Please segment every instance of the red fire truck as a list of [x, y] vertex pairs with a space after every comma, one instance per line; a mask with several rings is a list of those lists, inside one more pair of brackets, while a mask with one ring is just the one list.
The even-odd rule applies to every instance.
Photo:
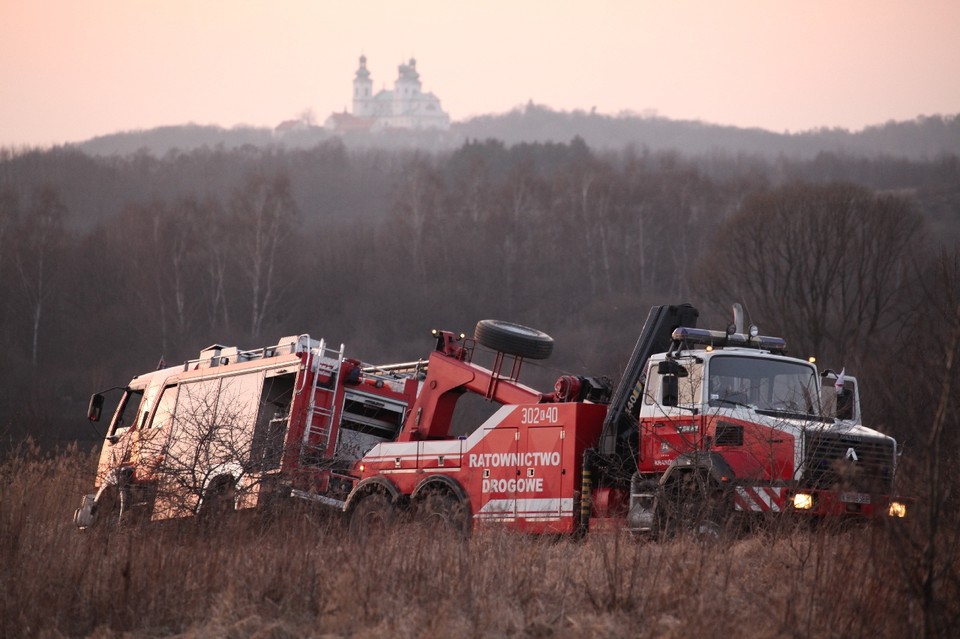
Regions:
[[74, 522], [83, 529], [105, 519], [153, 520], [261, 506], [275, 499], [305, 495], [324, 504], [341, 505], [356, 482], [354, 465], [374, 444], [395, 439], [424, 378], [425, 362], [411, 362], [378, 368], [344, 356], [344, 346], [334, 350], [324, 341], [304, 335], [283, 338], [275, 345], [253, 350], [213, 345], [203, 350], [197, 359], [135, 377], [127, 386], [92, 395], [88, 412], [89, 420], [99, 421], [108, 393], [119, 390], [119, 397], [101, 452], [94, 492], [85, 496]]
[[[607, 378], [563, 375], [548, 394], [518, 381], [524, 360], [548, 358], [554, 341], [541, 331], [491, 319], [479, 322], [473, 340], [447, 331], [435, 331], [436, 346], [428, 360], [383, 366], [363, 364], [306, 337], [287, 338], [274, 347], [251, 352], [212, 346], [195, 361], [135, 378], [125, 389], [110, 427], [101, 460], [96, 493], [86, 496], [74, 519], [82, 527], [92, 525], [108, 502], [114, 515], [159, 518], [253, 506], [292, 495], [343, 511], [354, 531], [361, 532], [409, 515], [466, 532], [489, 523], [537, 533], [581, 533], [601, 527], [656, 535], [684, 528], [713, 535], [723, 526], [766, 513], [798, 512], [816, 516], [905, 517], [907, 505], [891, 496], [897, 458], [896, 441], [859, 423], [859, 399], [854, 378], [828, 372], [822, 376], [812, 362], [787, 356], [785, 341], [745, 328], [737, 304], [734, 323], [724, 332], [696, 328], [697, 310], [687, 304], [652, 308], [616, 392]], [[104, 399], [101, 393], [91, 399], [90, 417], [99, 417]], [[488, 367], [475, 362], [484, 353], [493, 360]]]

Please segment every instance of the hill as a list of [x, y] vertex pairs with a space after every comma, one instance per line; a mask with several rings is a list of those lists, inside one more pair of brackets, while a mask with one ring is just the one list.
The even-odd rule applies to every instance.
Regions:
[[117, 133], [95, 138], [77, 145], [82, 151], [94, 155], [124, 155], [145, 151], [156, 156], [162, 156], [174, 150], [185, 151], [206, 147], [227, 149], [280, 146], [291, 148], [308, 148], [329, 139], [341, 139], [349, 148], [415, 148], [433, 151], [452, 150], [469, 140], [497, 139], [509, 145], [521, 143], [565, 143], [578, 136], [595, 150], [615, 150], [630, 146], [653, 151], [671, 150], [689, 154], [723, 153], [808, 159], [825, 152], [871, 157], [894, 156], [920, 160], [960, 154], [960, 115], [921, 116], [912, 121], [886, 123], [854, 132], [843, 129], [820, 129], [795, 133], [778, 133], [756, 128], [743, 128], [629, 113], [607, 115], [582, 111], [564, 112], [531, 103], [504, 114], [484, 115], [453, 124], [449, 132], [425, 131], [399, 131], [339, 134], [314, 126], [304, 126], [284, 132], [246, 126], [229, 128], [191, 124]]

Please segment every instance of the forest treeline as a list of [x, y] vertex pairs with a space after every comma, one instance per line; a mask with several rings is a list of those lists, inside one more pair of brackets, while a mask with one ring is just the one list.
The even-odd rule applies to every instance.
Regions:
[[[307, 333], [347, 347], [347, 354], [374, 362], [409, 360], [428, 354], [431, 327], [470, 332], [480, 318], [502, 318], [543, 329], [557, 340], [556, 354], [541, 367], [528, 366], [529, 382], [547, 388], [561, 371], [618, 377], [652, 304], [690, 302], [702, 309], [702, 325], [724, 326], [731, 301], [741, 301], [765, 334], [782, 334], [796, 356], [816, 355], [823, 366], [861, 375], [868, 423], [898, 437], [909, 455], [921, 460], [933, 435], [939, 398], [955, 376], [948, 354], [960, 317], [960, 160], [954, 155], [927, 161], [822, 154], [810, 160], [627, 150], [598, 152], [577, 137], [567, 143], [508, 144], [492, 140], [469, 142], [450, 152], [350, 149], [334, 139], [305, 149], [251, 147], [98, 157], [70, 148], [0, 153], [0, 330], [0, 426], [8, 443], [30, 434], [50, 445], [73, 439], [94, 442], [94, 431], [84, 423], [84, 403], [91, 392], [119, 385], [157, 365], [196, 357], [201, 348], [215, 342], [252, 348], [274, 343], [283, 335]], [[958, 419], [948, 412], [939, 435], [955, 443]]]
[[478, 116], [454, 125], [454, 132], [469, 139], [493, 137], [509, 144], [565, 141], [575, 134], [583, 138], [593, 149], [618, 149], [628, 144], [653, 150], [675, 150], [689, 154], [713, 153], [720, 149], [730, 153], [757, 155], [774, 158], [782, 155], [809, 160], [822, 152], [829, 152], [873, 156], [887, 155], [920, 159], [960, 153], [960, 117], [953, 115], [921, 116], [911, 121], [892, 121], [855, 131], [839, 128], [822, 128], [806, 131], [782, 132], [713, 124], [700, 121], [673, 120], [653, 113], [639, 114], [631, 112], [609, 115], [579, 110], [570, 112], [558, 111], [531, 102], [504, 114]]
[[651, 113], [624, 112], [614, 115], [582, 111], [559, 111], [531, 102], [505, 113], [478, 116], [454, 123], [447, 132], [395, 130], [374, 133], [332, 132], [306, 118], [293, 127], [281, 130], [243, 125], [229, 129], [194, 124], [115, 133], [97, 137], [79, 144], [78, 148], [87, 153], [104, 156], [126, 155], [144, 150], [161, 157], [171, 151], [221, 146], [228, 149], [282, 145], [288, 148], [308, 148], [339, 137], [350, 149], [391, 148], [450, 152], [472, 139], [499, 139], [507, 144], [564, 143], [578, 135], [594, 150], [617, 150], [629, 145], [652, 151], [677, 151], [691, 156], [719, 152], [752, 155], [773, 159], [781, 156], [809, 160], [824, 152], [871, 157], [889, 156], [923, 160], [960, 154], [960, 115], [926, 115], [907, 121], [892, 121], [853, 131], [841, 128], [822, 128], [804, 131], [782, 132], [714, 124], [698, 121], [673, 120]]

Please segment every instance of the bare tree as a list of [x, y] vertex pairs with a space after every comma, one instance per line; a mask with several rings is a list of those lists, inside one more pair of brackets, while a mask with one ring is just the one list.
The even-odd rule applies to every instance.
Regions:
[[196, 236], [195, 201], [185, 198], [169, 209], [163, 202], [155, 203], [143, 212], [149, 216], [151, 266], [149, 268], [153, 284], [153, 302], [160, 313], [161, 352], [168, 352], [170, 346], [187, 334], [190, 324], [190, 300], [193, 281], [192, 274], [192, 260], [196, 251]]
[[228, 240], [230, 224], [220, 203], [210, 198], [201, 204], [195, 212], [198, 240], [202, 249], [200, 258], [208, 279], [209, 294], [208, 299], [208, 315], [211, 326], [219, 324], [228, 331], [230, 330], [230, 314], [227, 282], [230, 263], [231, 245]]
[[[895, 350], [889, 370], [895, 371], [885, 399], [892, 409], [891, 421], [905, 423], [906, 453], [900, 471], [900, 483], [917, 499], [911, 506], [906, 523], [891, 529], [900, 551], [897, 556], [907, 587], [922, 611], [922, 624], [917, 636], [931, 637], [952, 636], [960, 618], [951, 603], [960, 595], [960, 493], [960, 463], [955, 452], [960, 442], [956, 390], [960, 368], [960, 256], [955, 247], [951, 250], [942, 250], [925, 265], [917, 290], [921, 312], [914, 314], [904, 330], [904, 346]], [[922, 335], [923, 348], [917, 348], [916, 335]]]
[[14, 227], [18, 220], [19, 214], [19, 198], [16, 192], [11, 190], [0, 191], [0, 272], [1, 274], [5, 258], [7, 254], [7, 245], [9, 234]]
[[[0, 191], [0, 288], [5, 284], [6, 263], [9, 258], [11, 232], [15, 229], [19, 216], [19, 197], [15, 190], [9, 189]], [[3, 308], [0, 312], [0, 322], [5, 323], [6, 317]]]
[[283, 173], [268, 177], [259, 173], [249, 177], [243, 187], [234, 194], [233, 207], [241, 266], [247, 277], [250, 288], [251, 335], [255, 337], [260, 335], [263, 323], [278, 294], [277, 268], [282, 246], [292, 230], [298, 214], [291, 192], [289, 179]]
[[723, 307], [734, 301], [743, 301], [753, 317], [768, 326], [800, 339], [799, 349], [836, 362], [861, 361], [867, 354], [868, 336], [896, 329], [905, 313], [902, 291], [911, 285], [909, 265], [924, 240], [923, 220], [904, 197], [875, 194], [858, 186], [837, 183], [828, 185], [794, 184], [750, 198], [719, 232], [698, 264], [692, 285], [707, 300]]
[[436, 221], [443, 191], [439, 176], [426, 157], [417, 155], [410, 161], [401, 174], [396, 196], [396, 207], [399, 218], [399, 226], [409, 234], [409, 244], [415, 272], [422, 287], [428, 284], [428, 264], [430, 260], [427, 252], [432, 245], [430, 234], [434, 232], [431, 222]]
[[23, 294], [30, 313], [31, 343], [31, 362], [36, 368], [39, 348], [41, 322], [46, 304], [53, 294], [58, 268], [58, 260], [65, 240], [63, 222], [68, 210], [61, 200], [58, 191], [52, 187], [41, 187], [34, 192], [30, 207], [18, 227], [18, 235], [14, 252], [14, 262]]

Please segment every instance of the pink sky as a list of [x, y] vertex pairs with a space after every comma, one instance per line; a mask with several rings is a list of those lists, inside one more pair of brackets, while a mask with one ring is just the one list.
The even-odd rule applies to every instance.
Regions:
[[319, 121], [349, 105], [358, 55], [366, 53], [376, 89], [392, 86], [398, 63], [416, 56], [425, 90], [435, 92], [454, 121], [485, 113], [503, 113], [530, 100], [559, 110], [592, 109], [609, 114], [653, 111], [664, 117], [794, 132], [823, 127], [858, 128], [925, 115], [960, 113], [960, 0], [655, 0], [593, 1], [455, 0], [311, 0], [0, 0], [0, 146], [45, 145], [79, 141], [118, 131], [188, 123], [271, 127], [311, 109]]

